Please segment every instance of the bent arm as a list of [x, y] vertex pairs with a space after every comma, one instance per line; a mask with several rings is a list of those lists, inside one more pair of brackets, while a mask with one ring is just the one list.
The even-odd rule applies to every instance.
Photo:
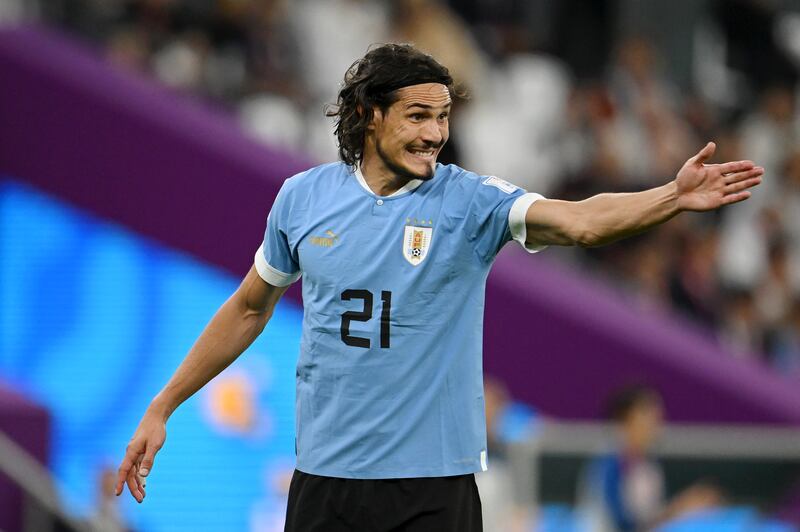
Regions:
[[715, 164], [704, 164], [715, 152], [715, 144], [711, 142], [685, 163], [672, 182], [659, 187], [635, 193], [601, 194], [576, 202], [552, 200], [538, 200], [528, 208], [525, 218], [527, 245], [565, 245], [600, 246], [642, 232], [671, 218], [682, 211], [707, 211], [745, 200], [750, 197], [749, 188], [760, 184], [764, 169], [747, 160]]
[[243, 351], [247, 349], [263, 330], [270, 318], [278, 301], [289, 286], [277, 287], [267, 283], [257, 274], [256, 267], [252, 267], [239, 287], [229, 299], [223, 304], [208, 324], [164, 388], [154, 399], [150, 408], [155, 410], [166, 420], [178, 406], [206, 384], [234, 361]]
[[145, 479], [153, 466], [155, 456], [166, 440], [166, 421], [176, 408], [234, 361], [260, 334], [269, 320], [278, 301], [288, 287], [275, 287], [264, 281], [257, 272], [256, 267], [252, 267], [237, 290], [220, 308], [208, 324], [166, 385], [150, 404], [126, 449], [125, 456], [119, 468], [115, 494], [120, 495], [125, 482], [136, 500], [141, 503], [145, 496]]

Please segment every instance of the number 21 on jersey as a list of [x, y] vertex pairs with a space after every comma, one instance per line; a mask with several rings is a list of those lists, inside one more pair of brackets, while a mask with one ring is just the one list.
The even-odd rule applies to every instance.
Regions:
[[[348, 301], [358, 299], [363, 300], [363, 309], [359, 311], [345, 311], [341, 316], [340, 332], [342, 341], [347, 345], [364, 348], [370, 348], [372, 341], [368, 338], [350, 335], [350, 325], [352, 321], [366, 322], [372, 319], [374, 297], [371, 291], [363, 289], [349, 289], [341, 292], [341, 300]], [[382, 306], [380, 320], [380, 348], [390, 348], [390, 329], [391, 301], [392, 295], [391, 291], [381, 291], [381, 298]]]

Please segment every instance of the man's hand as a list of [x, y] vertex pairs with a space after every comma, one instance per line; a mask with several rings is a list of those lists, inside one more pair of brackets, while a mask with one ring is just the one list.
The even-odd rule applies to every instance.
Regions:
[[125, 482], [131, 494], [140, 504], [144, 500], [145, 492], [146, 478], [152, 469], [156, 453], [160, 450], [166, 440], [166, 423], [164, 417], [148, 409], [138, 427], [126, 450], [125, 456], [118, 470], [116, 489], [117, 497], [122, 493]]
[[698, 211], [707, 211], [744, 200], [750, 197], [748, 189], [759, 184], [764, 171], [762, 167], [755, 166], [752, 161], [738, 161], [719, 164], [704, 164], [714, 154], [716, 147], [713, 142], [709, 142], [703, 149], [685, 163], [678, 173], [675, 182], [677, 186], [678, 206], [679, 210]]
[[166, 438], [166, 421], [175, 409], [229, 365], [252, 343], [265, 327], [279, 299], [288, 288], [271, 285], [262, 279], [254, 264], [236, 292], [222, 306], [214, 316], [164, 388], [150, 404], [127, 447], [125, 456], [119, 468], [115, 494], [120, 496], [126, 482], [132, 496], [141, 503], [145, 496], [145, 481], [153, 466], [155, 455], [162, 447]]

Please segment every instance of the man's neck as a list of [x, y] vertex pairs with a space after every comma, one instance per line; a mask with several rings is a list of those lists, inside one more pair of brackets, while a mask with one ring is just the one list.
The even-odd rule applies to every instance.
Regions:
[[421, 184], [422, 180], [400, 176], [388, 169], [377, 155], [368, 156], [365, 154], [364, 158], [359, 168], [363, 178], [367, 186], [375, 195], [382, 196], [390, 196], [406, 188], [412, 189]]

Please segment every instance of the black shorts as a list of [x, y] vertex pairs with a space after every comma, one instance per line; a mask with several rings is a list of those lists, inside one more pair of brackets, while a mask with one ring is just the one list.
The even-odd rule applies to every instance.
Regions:
[[289, 492], [285, 532], [482, 532], [481, 505], [473, 474], [445, 477], [367, 480], [326, 477], [309, 474], [295, 470]]

